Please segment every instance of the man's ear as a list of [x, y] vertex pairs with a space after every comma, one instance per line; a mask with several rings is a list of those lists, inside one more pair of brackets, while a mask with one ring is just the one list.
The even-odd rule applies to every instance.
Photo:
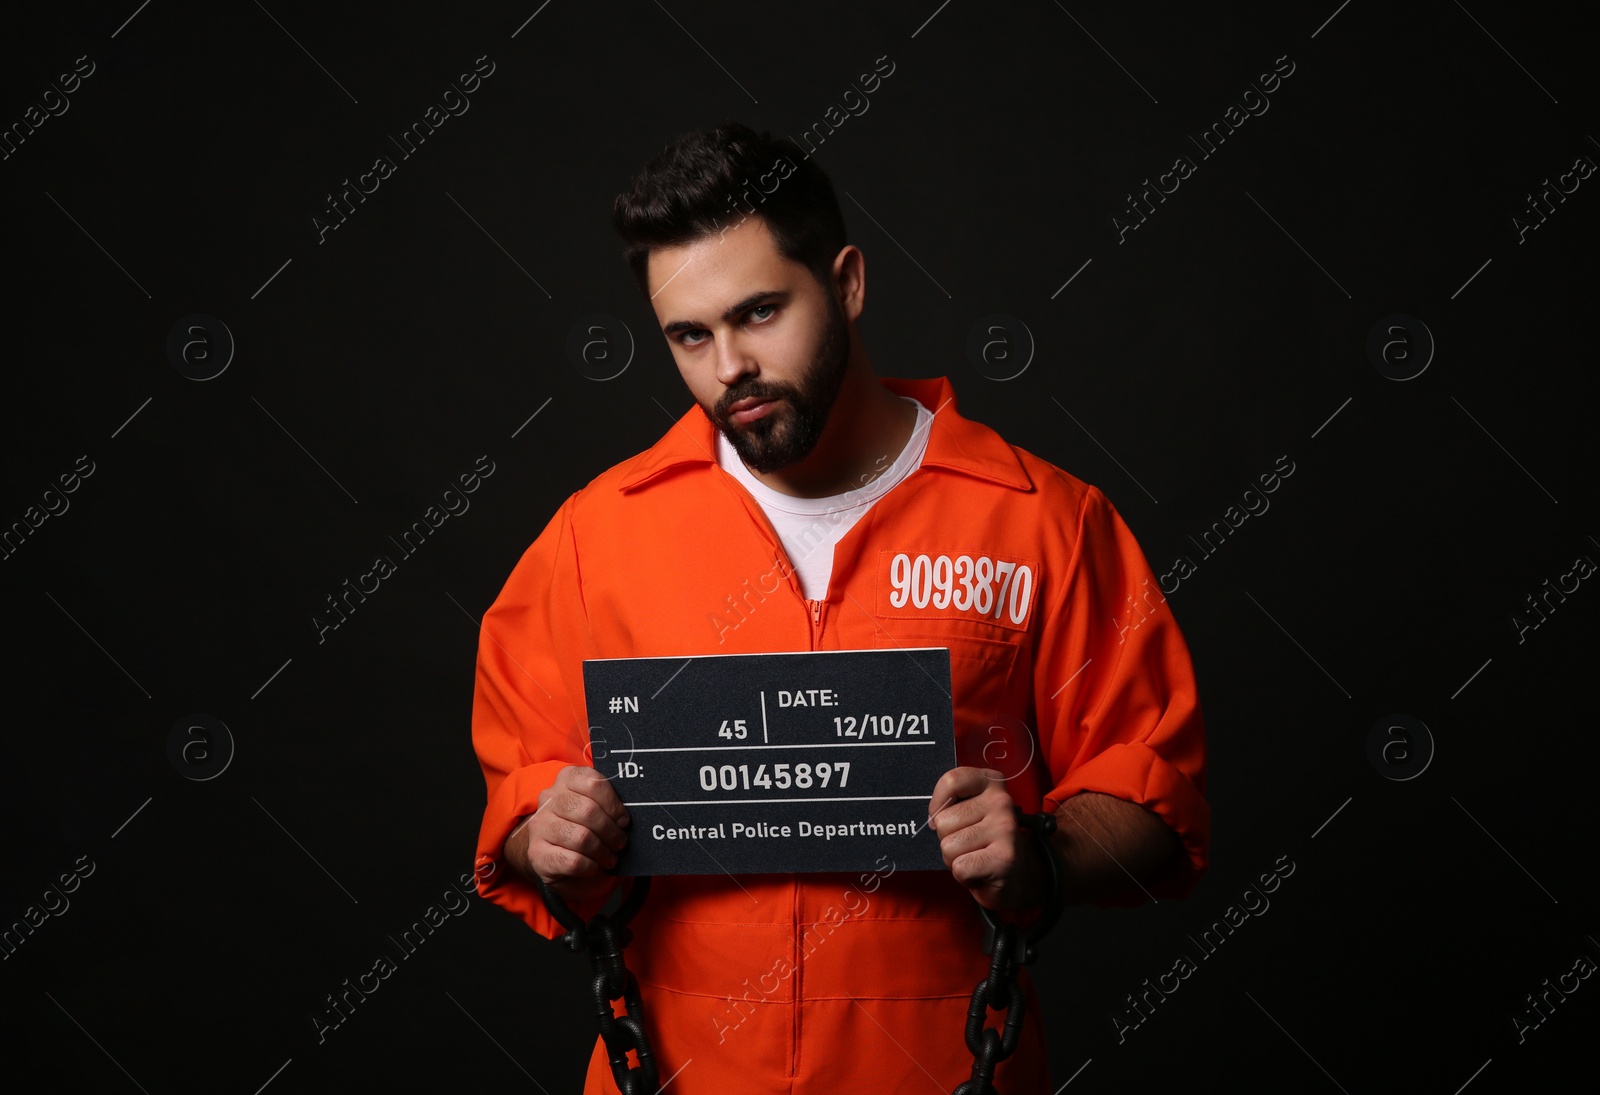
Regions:
[[846, 245], [834, 259], [832, 267], [833, 290], [848, 321], [856, 321], [864, 310], [865, 283], [865, 261], [862, 251], [853, 245]]

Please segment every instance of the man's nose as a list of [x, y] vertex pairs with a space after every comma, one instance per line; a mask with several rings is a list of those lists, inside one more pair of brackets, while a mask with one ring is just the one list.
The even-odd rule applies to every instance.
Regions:
[[737, 332], [727, 331], [714, 336], [715, 340], [717, 380], [726, 386], [731, 385], [746, 375], [753, 375], [759, 371], [756, 361]]

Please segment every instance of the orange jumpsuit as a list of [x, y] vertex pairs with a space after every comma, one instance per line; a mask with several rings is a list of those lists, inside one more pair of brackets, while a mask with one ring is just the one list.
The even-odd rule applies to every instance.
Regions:
[[[1025, 810], [1050, 809], [1084, 789], [1143, 804], [1180, 836], [1186, 860], [1151, 890], [1159, 897], [1185, 895], [1206, 867], [1210, 812], [1204, 796], [1204, 733], [1193, 670], [1182, 635], [1132, 534], [1101, 492], [958, 414], [948, 379], [879, 381], [935, 411], [922, 465], [875, 503], [837, 545], [826, 599], [808, 602], [760, 505], [715, 463], [715, 427], [696, 404], [650, 449], [611, 468], [569, 497], [521, 559], [482, 622], [471, 733], [488, 788], [478, 845], [481, 893], [551, 939], [562, 934], [533, 887], [506, 869], [489, 870], [511, 830], [565, 765], [589, 764], [582, 659], [925, 646], [950, 648], [958, 763], [1003, 771], [1011, 797]], [[971, 1075], [962, 1034], [970, 992], [988, 970], [975, 902], [948, 872], [894, 870], [891, 842], [872, 873], [669, 876], [655, 879], [626, 953], [639, 982], [660, 1078], [679, 1095], [917, 1092], [953, 1088]], [[999, 1092], [1049, 1092], [1042, 1019], [1024, 968], [1027, 1018], [1020, 1046], [995, 1074]], [[597, 1037], [584, 1092], [617, 1091]], [[1074, 947], [1070, 909], [1043, 946]]]

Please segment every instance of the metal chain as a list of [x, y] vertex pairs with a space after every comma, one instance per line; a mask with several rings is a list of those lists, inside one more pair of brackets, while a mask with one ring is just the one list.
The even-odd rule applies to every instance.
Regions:
[[[1015, 807], [1019, 823], [1030, 830], [1048, 866], [1049, 883], [1045, 909], [1024, 934], [1015, 924], [1001, 920], [993, 911], [979, 904], [979, 909], [988, 927], [983, 951], [991, 956], [990, 974], [973, 989], [965, 1029], [965, 1043], [974, 1056], [971, 1077], [955, 1089], [952, 1095], [996, 1095], [993, 1079], [997, 1066], [1013, 1054], [1020, 1039], [1025, 1009], [1023, 991], [1016, 979], [1017, 968], [1032, 963], [1037, 956], [1035, 944], [1054, 927], [1062, 908], [1060, 868], [1050, 842], [1056, 827], [1055, 815], [1047, 813], [1028, 814]], [[1002, 1012], [1000, 1029], [986, 1026], [989, 1011]]]
[[[598, 913], [585, 924], [549, 885], [536, 876], [537, 888], [549, 911], [567, 930], [560, 940], [571, 951], [589, 950], [593, 973], [591, 992], [595, 1013], [614, 1079], [622, 1095], [652, 1095], [657, 1086], [658, 1067], [643, 1025], [643, 1008], [638, 983], [625, 964], [623, 951], [632, 936], [626, 925], [643, 904], [651, 879], [637, 875], [615, 914]], [[987, 924], [984, 952], [991, 955], [990, 973], [973, 989], [964, 1033], [967, 1048], [974, 1056], [971, 1078], [956, 1088], [952, 1095], [997, 1095], [992, 1083], [996, 1067], [1013, 1054], [1020, 1039], [1025, 1011], [1025, 996], [1015, 977], [1019, 967], [1033, 963], [1037, 955], [1035, 944], [1054, 927], [1062, 908], [1060, 870], [1050, 842], [1056, 826], [1054, 814], [1027, 814], [1015, 806], [1019, 822], [1030, 830], [1048, 866], [1049, 882], [1046, 908], [1025, 933], [980, 904], [978, 908]], [[1002, 1012], [1000, 1029], [986, 1026], [989, 1011]], [[625, 1004], [625, 1015], [615, 1015], [613, 1003], [620, 998]], [[630, 1067], [626, 1058], [631, 1048], [639, 1064]]]
[[[560, 940], [573, 953], [588, 948], [592, 967], [591, 996], [600, 1033], [605, 1045], [613, 1077], [622, 1095], [654, 1095], [658, 1085], [658, 1067], [643, 1025], [643, 1008], [638, 982], [625, 964], [623, 949], [632, 937], [627, 925], [642, 905], [652, 880], [647, 876], [637, 876], [614, 914], [598, 913], [585, 923], [542, 878], [534, 877], [540, 894], [548, 910], [567, 930]], [[616, 1016], [613, 1003], [620, 998], [625, 1004], [625, 1014]], [[637, 1066], [630, 1066], [626, 1055], [631, 1048], [637, 1056]]]

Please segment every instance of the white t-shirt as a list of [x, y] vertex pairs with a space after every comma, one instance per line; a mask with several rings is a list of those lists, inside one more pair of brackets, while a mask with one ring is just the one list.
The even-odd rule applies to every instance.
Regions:
[[762, 508], [774, 528], [787, 555], [795, 569], [805, 598], [813, 600], [825, 599], [832, 570], [834, 546], [874, 503], [919, 466], [926, 449], [932, 413], [917, 400], [902, 396], [917, 407], [917, 418], [910, 438], [897, 458], [881, 475], [864, 485], [830, 497], [800, 498], [773, 490], [754, 476], [739, 457], [731, 442], [719, 431], [717, 437], [718, 464], [746, 488]]

